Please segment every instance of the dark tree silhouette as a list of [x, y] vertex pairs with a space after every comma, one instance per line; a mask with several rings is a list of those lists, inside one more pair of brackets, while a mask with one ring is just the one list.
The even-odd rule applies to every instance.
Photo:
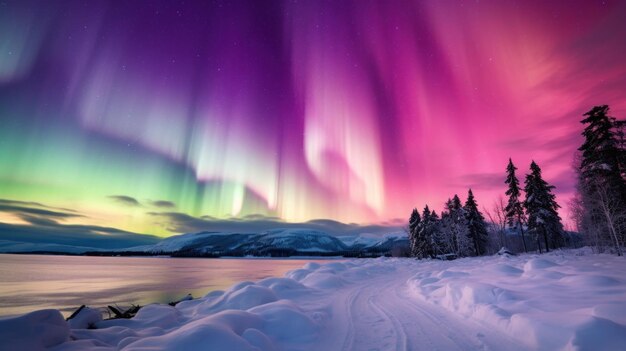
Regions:
[[586, 117], [581, 122], [585, 127], [582, 133], [585, 139], [580, 149], [580, 163], [577, 171], [578, 177], [578, 203], [581, 208], [579, 212], [579, 231], [584, 232], [589, 236], [602, 239], [595, 242], [611, 242], [618, 255], [622, 255], [622, 246], [626, 238], [626, 144], [624, 140], [624, 129], [626, 121], [616, 119], [608, 116], [609, 108], [606, 104], [594, 107], [582, 116]]
[[551, 245], [554, 248], [562, 246], [563, 240], [563, 229], [561, 221], [557, 211], [560, 207], [556, 201], [555, 196], [552, 191], [555, 187], [547, 183], [542, 177], [541, 170], [533, 160], [530, 167], [531, 172], [526, 176], [525, 185], [525, 190], [526, 196], [524, 204], [528, 217], [528, 226], [529, 232], [533, 233], [536, 239], [541, 253], [541, 246], [539, 240], [539, 236], [543, 236], [546, 251], [549, 251]]
[[471, 240], [473, 244], [476, 256], [482, 256], [486, 251], [486, 247], [488, 234], [486, 224], [483, 216], [479, 209], [471, 189], [468, 192], [468, 196], [464, 206], [466, 222], [468, 229], [468, 236]]
[[417, 233], [418, 227], [421, 221], [420, 215], [417, 209], [415, 207], [410, 216], [408, 230], [408, 234], [410, 242], [411, 256], [416, 256], [416, 252], [418, 244], [417, 241]]
[[527, 247], [524, 235], [524, 230], [523, 226], [526, 220], [523, 205], [520, 199], [521, 192], [519, 185], [519, 181], [516, 176], [515, 172], [517, 169], [514, 165], [510, 158], [506, 169], [507, 175], [505, 182], [508, 186], [508, 188], [505, 194], [508, 196], [508, 202], [505, 208], [507, 224], [512, 228], [518, 228], [521, 236], [524, 250], [524, 252], [527, 252]]

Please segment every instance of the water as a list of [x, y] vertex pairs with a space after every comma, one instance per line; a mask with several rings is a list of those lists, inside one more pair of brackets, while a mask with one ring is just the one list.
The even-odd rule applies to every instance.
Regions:
[[308, 262], [320, 262], [324, 260], [306, 259], [212, 259], [149, 257], [97, 257], [75, 256], [11, 255], [0, 254], [0, 316], [21, 314], [45, 308], [59, 309], [66, 316], [83, 304], [93, 307], [101, 307], [113, 304], [124, 306], [157, 302], [165, 303], [179, 299], [189, 293], [196, 297], [200, 297], [213, 290], [223, 290], [240, 281], [254, 281], [273, 276], [282, 276], [289, 270], [300, 268]]

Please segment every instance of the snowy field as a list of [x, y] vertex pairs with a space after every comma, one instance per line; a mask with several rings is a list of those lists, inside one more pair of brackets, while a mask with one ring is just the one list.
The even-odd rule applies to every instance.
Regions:
[[203, 298], [181, 302], [175, 307], [164, 305], [147, 305], [134, 318], [103, 321], [95, 310], [85, 309], [67, 324], [57, 310], [42, 310], [18, 317], [0, 320], [0, 350], [7, 350], [254, 350], [626, 350], [626, 258], [607, 255], [593, 255], [586, 249], [541, 255], [503, 256], [461, 259], [454, 261], [418, 261], [410, 259], [365, 259], [323, 264], [311, 263], [280, 278], [270, 278], [256, 282], [242, 282], [225, 291], [212, 291]]

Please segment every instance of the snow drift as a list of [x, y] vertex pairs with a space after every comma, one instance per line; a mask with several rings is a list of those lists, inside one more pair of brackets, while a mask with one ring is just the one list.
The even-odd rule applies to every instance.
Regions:
[[560, 349], [616, 350], [626, 348], [626, 282], [624, 274], [626, 263], [622, 257], [599, 255], [572, 256], [572, 252], [582, 255], [584, 250], [559, 252], [538, 256], [533, 255], [520, 257], [504, 256], [498, 259], [490, 258], [463, 259], [449, 264], [430, 262], [408, 282], [415, 296], [467, 317], [479, 320], [519, 339], [535, 349], [555, 350]]
[[626, 344], [626, 259], [607, 255], [592, 255], [580, 250], [541, 255], [501, 256], [462, 259], [455, 261], [418, 261], [410, 259], [382, 259], [354, 260], [324, 264], [310, 263], [279, 278], [269, 278], [256, 282], [241, 282], [224, 291], [211, 291], [201, 298], [183, 301], [174, 306], [156, 304], [144, 306], [133, 319], [103, 320], [93, 309], [85, 308], [67, 323], [57, 310], [44, 310], [0, 320], [0, 350], [152, 350], [300, 350], [421, 349], [471, 350], [480, 349], [534, 350], [622, 350]]

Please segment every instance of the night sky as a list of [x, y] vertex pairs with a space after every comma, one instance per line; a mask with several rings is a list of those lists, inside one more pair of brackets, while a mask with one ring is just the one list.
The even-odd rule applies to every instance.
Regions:
[[[566, 220], [566, 204], [574, 189], [572, 157], [581, 140], [581, 115], [595, 105], [610, 104], [614, 116], [623, 118], [626, 112], [626, 1], [355, 1], [0, 1], [0, 198], [14, 201], [0, 209], [0, 222], [25, 225], [86, 224], [161, 235], [175, 231], [167, 220], [176, 215], [199, 220], [272, 217], [291, 222], [325, 219], [366, 224], [405, 220], [413, 206], [441, 209], [446, 199], [457, 193], [463, 198], [471, 186], [481, 206], [490, 207], [498, 195], [505, 193], [504, 170], [511, 156], [522, 180], [532, 158], [542, 167], [546, 180], [554, 186]], [[25, 211], [23, 207], [61, 213], [65, 216]]]

